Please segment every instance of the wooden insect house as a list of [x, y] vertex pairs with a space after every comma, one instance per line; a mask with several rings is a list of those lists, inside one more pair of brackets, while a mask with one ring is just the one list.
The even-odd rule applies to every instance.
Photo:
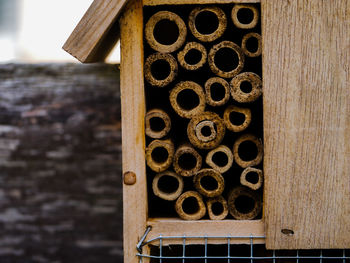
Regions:
[[142, 0], [95, 1], [63, 47], [82, 62], [102, 61], [120, 36], [121, 42], [121, 83], [124, 204], [124, 246], [125, 262], [342, 262], [350, 262], [350, 112], [350, 0]]

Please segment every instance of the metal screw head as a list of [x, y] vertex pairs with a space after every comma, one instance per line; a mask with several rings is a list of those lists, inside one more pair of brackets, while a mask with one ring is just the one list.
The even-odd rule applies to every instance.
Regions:
[[125, 172], [123, 176], [123, 178], [124, 184], [129, 185], [134, 185], [136, 182], [136, 174], [134, 172], [128, 171], [129, 172]]

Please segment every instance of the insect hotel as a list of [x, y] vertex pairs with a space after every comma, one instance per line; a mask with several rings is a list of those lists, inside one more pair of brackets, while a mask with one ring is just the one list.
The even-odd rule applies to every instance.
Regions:
[[97, 62], [103, 60], [120, 36], [121, 44], [121, 83], [124, 204], [124, 262], [350, 262], [350, 44], [350, 1], [344, 0], [132, 0], [95, 0], [66, 43], [64, 49], [83, 62]]

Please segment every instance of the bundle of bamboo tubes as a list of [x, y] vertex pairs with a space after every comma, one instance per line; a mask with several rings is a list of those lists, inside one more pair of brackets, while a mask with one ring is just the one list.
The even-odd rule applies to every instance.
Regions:
[[145, 58], [144, 70], [147, 113], [145, 117], [146, 153], [150, 217], [157, 216], [165, 217], [177, 215], [184, 220], [198, 220], [206, 217], [212, 220], [234, 219], [241, 220], [261, 218], [263, 177], [262, 166], [263, 153], [262, 134], [262, 113], [261, 48], [259, 4], [224, 4], [216, 6], [198, 6], [188, 5], [175, 8], [170, 6], [158, 12], [145, 8], [144, 50]]

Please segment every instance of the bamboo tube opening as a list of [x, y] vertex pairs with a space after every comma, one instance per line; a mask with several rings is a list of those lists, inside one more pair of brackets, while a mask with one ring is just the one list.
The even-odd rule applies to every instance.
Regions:
[[235, 219], [242, 220], [249, 220], [253, 219], [259, 215], [261, 211], [262, 207], [262, 203], [261, 198], [257, 193], [253, 191], [248, 188], [240, 186], [231, 190], [229, 194], [228, 201], [228, 208], [230, 213]]
[[261, 169], [257, 169], [252, 167], [247, 167], [242, 173], [240, 179], [241, 184], [250, 188], [253, 190], [257, 190], [258, 189], [262, 186], [263, 180], [263, 174]]
[[223, 118], [227, 129], [228, 129], [234, 132], [240, 132], [244, 130], [250, 125], [252, 117], [250, 108], [243, 108], [235, 106], [230, 105], [225, 109]]
[[233, 22], [235, 26], [241, 29], [249, 29], [254, 28], [257, 24], [259, 20], [259, 12], [257, 8], [252, 5], [244, 4], [236, 4], [233, 8], [231, 13], [231, 17]]
[[209, 42], [213, 41], [222, 36], [226, 29], [227, 23], [226, 15], [220, 8], [216, 7], [198, 7], [193, 9], [189, 17], [189, 27], [192, 33], [195, 37], [201, 41], [205, 42]]
[[246, 167], [258, 165], [262, 160], [263, 156], [263, 146], [260, 139], [259, 139], [255, 136], [250, 134], [246, 134], [238, 138], [234, 144], [233, 148], [233, 152], [234, 158], [237, 164], [243, 168], [247, 168]]
[[155, 140], [150, 143], [146, 149], [146, 160], [147, 164], [152, 170], [156, 172], [160, 172], [164, 171], [169, 168], [173, 160], [174, 152], [174, 146], [172, 142], [168, 140]]
[[168, 54], [160, 53], [154, 53], [147, 58], [145, 64], [144, 71], [145, 69], [145, 77], [148, 82], [153, 86], [162, 87], [166, 86], [174, 80], [176, 76], [178, 71], [178, 67], [177, 63], [175, 59], [172, 55]]
[[240, 47], [234, 43], [230, 41], [223, 41], [218, 44], [214, 45], [210, 51], [208, 56], [208, 60], [209, 66], [212, 72], [217, 75], [224, 78], [231, 78], [235, 76], [240, 73], [244, 66], [245, 57]]
[[231, 94], [234, 100], [241, 103], [248, 103], [253, 102], [259, 98], [262, 93], [262, 83], [261, 79], [257, 74], [250, 72], [245, 72], [238, 75], [232, 79], [230, 83], [231, 87]]
[[208, 142], [214, 140], [217, 135], [215, 124], [214, 122], [206, 120], [207, 121], [203, 121], [197, 124], [196, 128], [195, 129], [197, 139], [203, 142]]
[[164, 172], [156, 175], [153, 180], [152, 184], [152, 188], [155, 195], [165, 200], [170, 200], [168, 201], [176, 200], [181, 194], [183, 190], [184, 185], [182, 177], [173, 172], [169, 171]]
[[205, 107], [205, 95], [200, 85], [194, 82], [190, 81], [179, 82], [171, 91], [170, 94], [170, 102], [173, 108], [178, 115], [184, 118], [191, 118], [196, 115], [204, 111]]
[[207, 52], [205, 48], [202, 44], [195, 42], [190, 42], [185, 45], [185, 46], [183, 50], [179, 52], [177, 56], [179, 62], [182, 67], [188, 70], [196, 70], [202, 67], [205, 63], [207, 59]]
[[233, 156], [232, 152], [228, 147], [224, 145], [220, 145], [220, 146], [212, 150], [207, 154], [206, 159], [206, 163], [212, 168], [216, 170], [221, 173], [225, 173], [226, 172], [232, 167], [233, 161]]
[[215, 197], [221, 195], [224, 189], [225, 185], [224, 179], [222, 175], [218, 172], [213, 169], [202, 169], [195, 175], [193, 179], [195, 188], [196, 188], [199, 193], [207, 197]]
[[145, 37], [150, 47], [159, 52], [165, 53], [169, 53], [174, 51], [181, 47], [185, 41], [187, 33], [186, 26], [184, 22], [177, 14], [167, 11], [160, 11], [155, 14], [150, 18], [146, 24], [145, 29]]
[[148, 111], [145, 117], [145, 131], [146, 135], [152, 138], [159, 139], [167, 135], [171, 128], [171, 120], [168, 114], [162, 110], [158, 109], [154, 109], [149, 111]]
[[185, 220], [198, 220], [202, 218], [205, 214], [206, 212], [206, 208], [200, 194], [194, 191], [190, 191], [183, 193], [177, 200], [175, 204], [175, 209], [177, 213], [180, 217], [181, 218]]
[[256, 57], [261, 55], [262, 51], [262, 44], [261, 37], [259, 34], [255, 33], [248, 33], [243, 37], [241, 47], [244, 54], [250, 57]]
[[192, 147], [188, 145], [181, 145], [176, 151], [174, 157], [174, 161], [173, 165], [176, 173], [182, 176], [189, 177], [187, 176], [192, 176], [198, 172], [202, 165], [202, 158], [196, 150]]
[[230, 92], [229, 83], [225, 80], [221, 78], [217, 77], [213, 77], [213, 78], [208, 79], [205, 84], [206, 100], [209, 105], [214, 106], [221, 106], [227, 103], [229, 99], [230, 95]]
[[208, 199], [207, 203], [207, 207], [209, 218], [212, 220], [221, 220], [225, 219], [228, 214], [228, 207], [227, 202], [222, 196], [218, 196], [218, 197]]

